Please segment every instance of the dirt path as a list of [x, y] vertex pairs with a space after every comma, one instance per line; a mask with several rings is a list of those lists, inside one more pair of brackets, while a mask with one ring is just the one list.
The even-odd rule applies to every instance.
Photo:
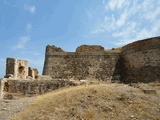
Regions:
[[32, 102], [35, 98], [36, 97], [29, 97], [31, 98], [27, 97], [29, 98], [23, 98], [10, 100], [6, 100], [0, 99], [0, 120], [7, 120], [7, 118], [14, 114], [19, 112], [26, 108], [28, 104], [28, 103]]

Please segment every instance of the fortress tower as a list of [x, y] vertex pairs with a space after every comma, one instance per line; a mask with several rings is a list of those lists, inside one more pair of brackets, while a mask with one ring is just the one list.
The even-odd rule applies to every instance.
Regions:
[[153, 37], [155, 38], [151, 38], [139, 41], [134, 42], [123, 47], [122, 48], [122, 52], [123, 70], [122, 74], [123, 78], [123, 82], [143, 82], [148, 83], [146, 82], [160, 81], [160, 37]]

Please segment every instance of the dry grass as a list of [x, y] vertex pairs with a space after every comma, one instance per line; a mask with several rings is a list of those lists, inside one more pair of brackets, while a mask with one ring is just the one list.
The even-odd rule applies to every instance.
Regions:
[[159, 96], [154, 95], [154, 96], [147, 95], [137, 88], [130, 87], [130, 86], [114, 84], [100, 84], [98, 85], [80, 86], [68, 88], [61, 89], [38, 97], [37, 98], [33, 103], [31, 103], [27, 109], [23, 111], [18, 115], [12, 116], [11, 120], [123, 120], [139, 119], [144, 120], [150, 119], [157, 120], [160, 118], [160, 105]]

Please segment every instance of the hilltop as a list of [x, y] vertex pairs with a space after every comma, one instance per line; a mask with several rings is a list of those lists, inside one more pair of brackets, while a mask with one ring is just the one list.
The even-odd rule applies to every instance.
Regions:
[[[130, 85], [120, 84], [103, 84], [89, 85], [85, 85], [67, 88], [60, 89], [37, 97], [25, 110], [21, 112], [17, 115], [10, 117], [11, 120], [23, 120], [21, 119], [30, 120], [49, 120], [53, 119], [58, 120], [62, 119], [82, 120], [111, 120], [109, 119], [121, 120], [123, 117], [123, 120], [135, 119], [151, 119], [158, 120], [160, 117], [160, 100], [159, 102], [160, 96], [160, 83], [151, 83], [149, 84], [134, 84]], [[151, 90], [150, 92], [145, 92], [145, 90]], [[152, 90], [154, 87], [154, 93]]]

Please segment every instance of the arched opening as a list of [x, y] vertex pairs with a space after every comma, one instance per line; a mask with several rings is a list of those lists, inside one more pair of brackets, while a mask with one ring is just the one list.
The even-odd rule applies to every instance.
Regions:
[[24, 66], [20, 66], [18, 69], [18, 74], [20, 78], [24, 78], [25, 74], [25, 67]]

